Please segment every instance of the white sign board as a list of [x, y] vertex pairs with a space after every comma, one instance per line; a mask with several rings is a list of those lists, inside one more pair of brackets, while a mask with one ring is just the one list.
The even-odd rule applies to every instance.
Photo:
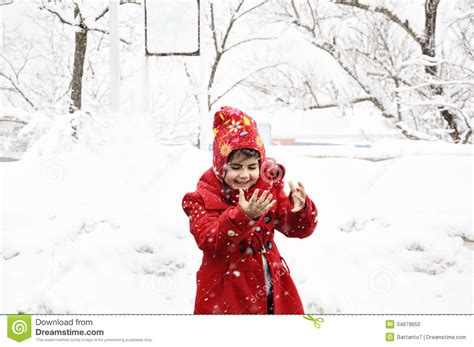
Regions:
[[198, 0], [145, 0], [145, 24], [146, 50], [148, 55], [199, 55], [199, 7], [200, 5]]

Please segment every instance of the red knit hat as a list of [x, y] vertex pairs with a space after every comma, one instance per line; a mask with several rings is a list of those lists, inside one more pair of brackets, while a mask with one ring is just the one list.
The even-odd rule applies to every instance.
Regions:
[[233, 150], [247, 148], [257, 150], [260, 155], [261, 163], [265, 158], [265, 150], [263, 141], [259, 133], [255, 120], [242, 111], [228, 106], [223, 106], [220, 110], [215, 113], [213, 127], [214, 136], [213, 147], [213, 172], [222, 183], [225, 172], [228, 158]]

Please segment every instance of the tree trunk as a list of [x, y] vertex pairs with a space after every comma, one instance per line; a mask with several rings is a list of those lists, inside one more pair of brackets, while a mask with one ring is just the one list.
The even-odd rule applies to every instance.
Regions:
[[82, 81], [84, 68], [84, 64], [87, 46], [87, 36], [88, 32], [87, 28], [82, 21], [82, 17], [78, 6], [75, 4], [74, 14], [76, 22], [80, 20], [80, 26], [81, 30], [77, 30], [75, 34], [75, 49], [73, 70], [73, 74], [71, 84], [71, 99], [69, 112], [72, 113], [77, 110], [81, 110], [82, 90]]
[[[435, 45], [436, 23], [437, 10], [440, 0], [425, 0], [425, 37], [421, 48], [424, 55], [431, 57], [435, 57], [436, 53], [435, 51], [436, 47]], [[441, 107], [440, 108], [440, 114], [447, 123], [448, 127], [451, 131], [450, 136], [456, 143], [460, 141], [460, 135], [456, 123], [454, 119], [455, 117], [453, 113]], [[425, 66], [425, 72], [431, 76], [436, 77], [438, 72], [437, 65]], [[443, 95], [443, 88], [439, 85], [432, 85], [431, 88], [435, 95]]]

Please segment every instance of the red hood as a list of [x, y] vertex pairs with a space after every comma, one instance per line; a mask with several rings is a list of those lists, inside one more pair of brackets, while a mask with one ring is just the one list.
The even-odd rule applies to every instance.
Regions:
[[[202, 195], [206, 209], [226, 209], [229, 205], [226, 201], [227, 197], [222, 184], [215, 175], [212, 168], [210, 168], [200, 178], [197, 185], [197, 191]], [[245, 199], [249, 200], [256, 188], [261, 192], [264, 190], [269, 190], [273, 187], [280, 189], [283, 185], [283, 179], [285, 175], [285, 169], [283, 165], [279, 164], [272, 158], [265, 158], [260, 169], [260, 176], [255, 184], [247, 190], [244, 190]], [[228, 193], [232, 205], [237, 205], [239, 192], [238, 190], [230, 190]]]

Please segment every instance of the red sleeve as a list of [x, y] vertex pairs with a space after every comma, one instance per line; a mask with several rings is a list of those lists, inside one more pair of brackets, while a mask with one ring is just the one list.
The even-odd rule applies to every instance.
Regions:
[[224, 211], [206, 210], [203, 199], [199, 193], [195, 192], [193, 193], [187, 193], [182, 200], [182, 205], [183, 209], [189, 218], [190, 230], [194, 237], [199, 248], [205, 251], [222, 251], [226, 252], [230, 247], [237, 244], [244, 239], [250, 236], [251, 230], [251, 220], [239, 206], [231, 206]]
[[314, 232], [318, 222], [318, 212], [316, 206], [312, 200], [306, 194], [305, 208], [298, 212], [291, 212], [292, 207], [291, 202], [291, 192], [289, 196], [285, 195], [282, 187], [278, 191], [277, 198], [278, 196], [278, 205], [275, 229], [279, 231], [288, 237], [306, 238]]

